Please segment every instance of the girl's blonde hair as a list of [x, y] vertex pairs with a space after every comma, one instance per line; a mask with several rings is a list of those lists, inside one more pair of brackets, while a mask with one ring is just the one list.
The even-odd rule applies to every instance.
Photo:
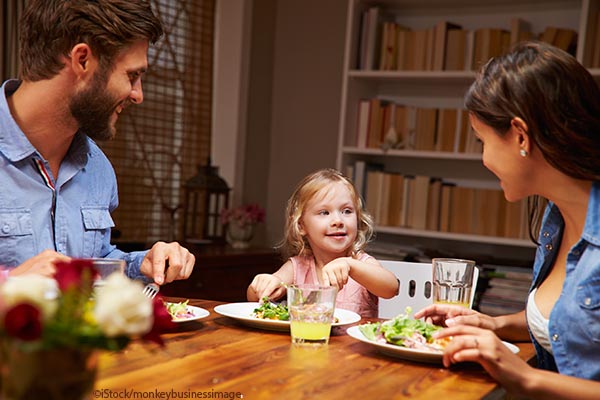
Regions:
[[312, 251], [308, 243], [300, 232], [300, 220], [304, 213], [307, 204], [320, 190], [330, 184], [340, 182], [347, 187], [350, 192], [356, 212], [357, 220], [357, 235], [350, 252], [353, 256], [363, 249], [371, 239], [374, 233], [373, 226], [373, 219], [363, 207], [363, 203], [354, 186], [351, 180], [336, 170], [327, 168], [319, 170], [305, 177], [298, 185], [289, 199], [287, 205], [285, 230], [284, 237], [281, 247], [284, 257], [287, 258], [298, 255], [312, 255]]

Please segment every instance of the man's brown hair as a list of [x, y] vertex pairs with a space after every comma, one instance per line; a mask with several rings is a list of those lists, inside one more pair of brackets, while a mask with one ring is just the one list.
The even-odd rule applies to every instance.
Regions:
[[48, 79], [56, 75], [64, 66], [64, 57], [69, 58], [71, 49], [78, 43], [87, 43], [99, 61], [101, 69], [110, 70], [113, 59], [120, 51], [139, 40], [147, 40], [154, 44], [163, 34], [162, 24], [152, 11], [149, 2], [142, 0], [30, 0], [20, 23], [21, 66], [19, 78], [31, 81]]

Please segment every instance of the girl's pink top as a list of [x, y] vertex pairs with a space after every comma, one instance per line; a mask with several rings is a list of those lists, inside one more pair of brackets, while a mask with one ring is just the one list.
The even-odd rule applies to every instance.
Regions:
[[[336, 300], [336, 308], [339, 308], [353, 311], [364, 317], [378, 317], [378, 297], [374, 295], [356, 281], [349, 277], [346, 285], [338, 292]], [[290, 258], [293, 266], [294, 276], [294, 284], [319, 284], [314, 258], [311, 256], [296, 256]], [[373, 257], [361, 251], [358, 260], [365, 261]]]

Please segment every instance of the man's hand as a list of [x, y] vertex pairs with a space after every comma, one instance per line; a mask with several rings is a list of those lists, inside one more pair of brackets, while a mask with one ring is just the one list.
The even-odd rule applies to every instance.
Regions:
[[48, 277], [53, 277], [56, 271], [56, 267], [54, 263], [58, 261], [69, 261], [71, 257], [68, 257], [55, 251], [50, 250], [46, 250], [27, 260], [9, 272], [9, 276], [15, 276], [27, 274], [37, 274]]
[[167, 243], [163, 242], [156, 242], [148, 252], [141, 264], [140, 269], [141, 273], [148, 277], [153, 278], [156, 283], [160, 285], [171, 282], [175, 280], [187, 279], [190, 275], [194, 267], [195, 261], [195, 256], [176, 242]]

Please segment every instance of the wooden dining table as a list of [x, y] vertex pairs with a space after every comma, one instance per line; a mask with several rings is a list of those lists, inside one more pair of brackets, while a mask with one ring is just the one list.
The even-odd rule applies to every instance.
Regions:
[[[445, 368], [441, 365], [406, 360], [382, 354], [375, 347], [349, 336], [346, 332], [347, 326], [334, 327], [328, 346], [316, 349], [292, 345], [289, 332], [277, 332], [246, 326], [238, 320], [220, 315], [214, 311], [214, 307], [224, 303], [210, 300], [190, 300], [189, 304], [209, 311], [210, 315], [205, 318], [179, 324], [174, 331], [163, 335], [165, 347], [136, 341], [120, 352], [100, 354], [98, 376], [92, 398], [155, 398], [170, 399], [193, 398], [232, 399], [438, 399], [483, 399], [503, 398], [504, 390], [477, 364], [467, 363]], [[518, 355], [528, 362], [536, 357], [531, 343], [515, 343], [520, 349]], [[173, 303], [185, 300], [180, 298], [169, 298]]]

